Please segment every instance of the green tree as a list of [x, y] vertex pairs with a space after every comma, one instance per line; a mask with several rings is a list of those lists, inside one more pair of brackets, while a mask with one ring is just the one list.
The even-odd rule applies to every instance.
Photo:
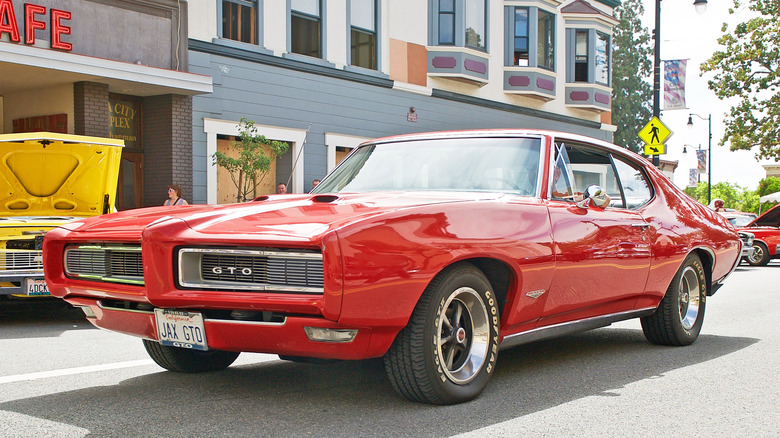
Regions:
[[640, 17], [644, 14], [643, 2], [639, 0], [625, 0], [615, 11], [615, 17], [620, 21], [613, 31], [613, 76], [612, 99], [612, 124], [617, 127], [613, 140], [615, 144], [625, 147], [635, 152], [639, 152], [644, 144], [637, 136], [642, 127], [649, 121], [652, 115], [650, 104], [652, 96], [652, 85], [643, 78], [651, 77], [653, 48], [648, 30], [641, 26]]
[[[720, 182], [713, 185], [711, 189], [711, 198], [710, 203], [716, 199], [720, 199], [724, 201], [724, 208], [733, 209], [740, 211], [758, 211], [758, 197], [756, 193], [736, 184], [725, 182]], [[707, 182], [699, 182], [697, 186], [684, 189], [686, 193], [701, 203], [707, 206], [708, 186]]]
[[766, 158], [780, 160], [780, 129], [780, 96], [778, 89], [780, 82], [780, 0], [735, 0], [730, 15], [744, 3], [758, 15], [740, 24], [731, 31], [725, 22], [722, 27], [723, 35], [717, 40], [724, 50], [713, 53], [711, 58], [701, 65], [701, 73], [714, 72], [716, 76], [707, 83], [720, 99], [735, 98], [739, 100], [724, 120], [726, 128], [720, 145], [730, 142], [731, 150], [750, 150], [758, 145], [757, 159]]
[[[768, 177], [761, 180], [756, 191], [756, 203], [757, 207], [759, 203], [759, 198], [762, 196], [768, 195], [773, 193], [780, 192], [780, 178], [774, 177]], [[768, 202], [760, 205], [762, 212], [768, 210], [778, 203], [773, 202]], [[751, 211], [758, 211], [758, 206], [756, 210]]]
[[277, 157], [285, 153], [290, 145], [284, 142], [269, 140], [262, 135], [258, 134], [254, 121], [242, 117], [239, 126], [239, 140], [231, 142], [230, 148], [237, 151], [237, 158], [233, 158], [227, 154], [218, 151], [212, 155], [213, 163], [227, 170], [237, 190], [237, 202], [242, 202], [253, 197], [257, 187], [268, 173], [271, 165]]

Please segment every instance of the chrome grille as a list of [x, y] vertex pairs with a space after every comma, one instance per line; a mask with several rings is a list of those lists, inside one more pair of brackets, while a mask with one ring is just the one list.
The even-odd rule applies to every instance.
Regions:
[[187, 248], [179, 251], [179, 284], [184, 287], [212, 289], [282, 292], [323, 294], [323, 266], [321, 253], [300, 251], [203, 248]]
[[65, 271], [68, 276], [117, 283], [143, 284], [143, 268], [141, 254], [141, 247], [137, 245], [74, 245], [65, 248]]
[[2, 250], [0, 253], [0, 272], [5, 274], [14, 273], [20, 273], [43, 272], [42, 261], [42, 252], [39, 250]]

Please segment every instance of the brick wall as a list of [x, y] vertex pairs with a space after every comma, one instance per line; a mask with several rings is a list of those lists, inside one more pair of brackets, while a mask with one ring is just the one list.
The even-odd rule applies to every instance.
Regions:
[[108, 137], [109, 133], [110, 114], [108, 110], [109, 100], [109, 92], [107, 84], [91, 82], [76, 82], [74, 85], [74, 133], [78, 135], [82, 135], [104, 137]]
[[181, 186], [186, 200], [192, 204], [193, 172], [192, 145], [192, 97], [177, 95], [162, 95], [145, 98], [143, 103], [144, 113], [143, 119], [144, 155], [144, 206], [161, 205], [167, 198], [166, 188], [170, 184], [177, 184]]

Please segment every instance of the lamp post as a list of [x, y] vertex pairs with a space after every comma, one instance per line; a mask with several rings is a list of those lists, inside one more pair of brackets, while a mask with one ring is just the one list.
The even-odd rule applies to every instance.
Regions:
[[693, 123], [692, 116], [696, 116], [702, 120], [708, 120], [708, 152], [707, 156], [708, 170], [708, 190], [707, 205], [709, 205], [711, 201], [711, 163], [712, 159], [711, 152], [711, 142], [712, 138], [711, 123], [711, 113], [706, 118], [694, 113], [690, 113], [687, 125], [689, 128], [693, 128]]
[[[660, 33], [660, 22], [661, 0], [655, 0], [655, 26], [653, 34], [655, 44], [654, 53], [654, 67], [653, 90], [653, 117], [660, 117], [660, 89], [661, 77], [660, 72], [661, 68], [660, 49], [660, 44], [661, 40]], [[707, 5], [707, 0], [694, 0], [694, 6], [697, 13], [702, 14], [706, 11]], [[660, 167], [660, 157], [657, 155], [653, 155], [652, 162], [656, 167]]]

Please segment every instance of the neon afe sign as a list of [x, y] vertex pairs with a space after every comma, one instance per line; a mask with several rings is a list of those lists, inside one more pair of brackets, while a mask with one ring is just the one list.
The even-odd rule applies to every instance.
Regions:
[[[72, 12], [52, 8], [49, 12], [50, 48], [68, 51], [72, 51], [72, 44], [62, 41], [62, 35], [71, 35], [71, 28], [62, 22], [72, 18]], [[23, 19], [24, 43], [31, 45], [35, 44], [35, 30], [46, 30], [47, 26], [46, 16], [48, 11], [46, 7], [25, 2]], [[21, 35], [12, 0], [0, 0], [0, 38], [5, 34], [9, 35], [10, 40], [17, 43], [21, 42]]]

